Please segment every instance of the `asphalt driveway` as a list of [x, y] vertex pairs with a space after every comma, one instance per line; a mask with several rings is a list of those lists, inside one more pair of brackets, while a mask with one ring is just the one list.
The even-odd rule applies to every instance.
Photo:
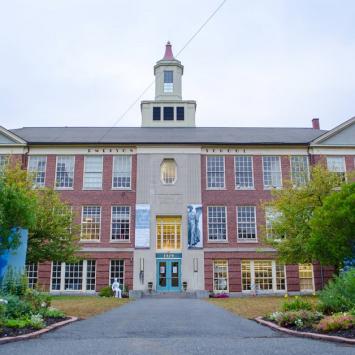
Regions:
[[338, 344], [292, 337], [271, 330], [252, 321], [241, 318], [202, 300], [188, 299], [141, 299], [87, 320], [77, 322], [32, 340], [0, 345], [0, 354], [5, 355], [23, 354], [28, 355], [50, 355], [55, 354], [66, 355], [77, 354], [81, 355], [98, 354], [214, 354], [285, 354], [289, 355], [320, 354], [355, 354], [355, 347]]

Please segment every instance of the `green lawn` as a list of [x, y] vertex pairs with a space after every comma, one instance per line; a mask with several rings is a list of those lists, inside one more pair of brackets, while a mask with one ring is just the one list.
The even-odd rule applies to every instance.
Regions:
[[61, 310], [65, 312], [66, 315], [71, 316], [75, 316], [81, 318], [87, 318], [104, 312], [123, 305], [130, 301], [127, 298], [119, 299], [111, 297], [110, 298], [94, 296], [53, 296], [52, 301], [52, 306]]
[[[249, 297], [238, 298], [216, 299], [208, 299], [208, 301], [216, 305], [224, 308], [233, 313], [241, 316], [246, 318], [253, 319], [258, 316], [263, 316], [269, 313], [280, 310], [280, 308], [285, 299], [284, 297], [270, 296], [251, 296]], [[301, 298], [313, 304], [317, 303], [317, 296], [298, 296]], [[292, 299], [294, 297], [288, 297], [288, 300]]]

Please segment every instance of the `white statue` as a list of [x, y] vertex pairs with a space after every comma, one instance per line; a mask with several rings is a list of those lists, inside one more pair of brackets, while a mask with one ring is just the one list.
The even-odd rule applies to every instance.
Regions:
[[122, 298], [122, 292], [120, 288], [120, 284], [117, 280], [117, 278], [114, 278], [114, 281], [112, 285], [112, 290], [115, 294], [115, 297], [118, 298]]

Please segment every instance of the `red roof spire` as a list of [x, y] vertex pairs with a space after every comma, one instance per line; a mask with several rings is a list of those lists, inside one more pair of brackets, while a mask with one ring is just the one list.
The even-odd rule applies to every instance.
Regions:
[[174, 58], [172, 50], [172, 46], [169, 40], [166, 45], [165, 52], [163, 59], [164, 60], [174, 60]]

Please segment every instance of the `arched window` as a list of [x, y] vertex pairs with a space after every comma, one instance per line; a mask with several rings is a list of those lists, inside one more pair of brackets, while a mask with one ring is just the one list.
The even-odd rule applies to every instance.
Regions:
[[174, 159], [164, 159], [161, 165], [161, 179], [164, 184], [173, 184], [176, 182], [177, 174], [177, 170], [176, 163]]

